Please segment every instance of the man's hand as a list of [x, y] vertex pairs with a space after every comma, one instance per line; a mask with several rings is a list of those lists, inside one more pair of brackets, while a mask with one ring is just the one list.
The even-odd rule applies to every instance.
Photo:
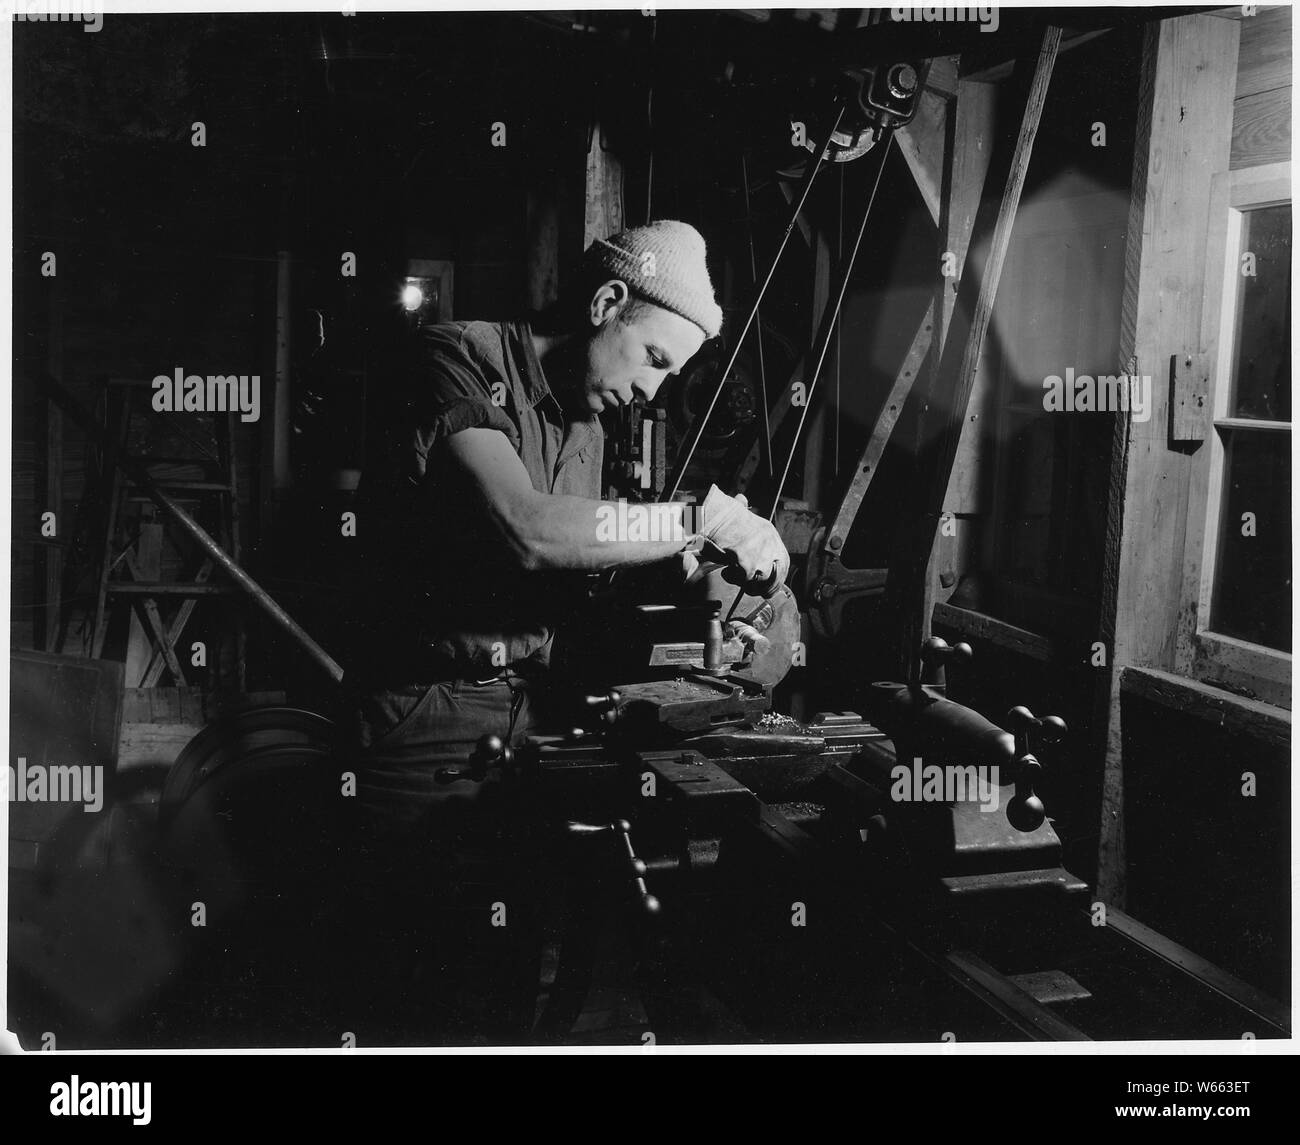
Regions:
[[789, 570], [790, 558], [776, 528], [769, 522], [750, 511], [743, 495], [728, 496], [712, 485], [702, 505], [702, 537], [726, 555], [737, 567], [746, 587], [761, 587], [764, 594], [770, 596], [784, 582]]

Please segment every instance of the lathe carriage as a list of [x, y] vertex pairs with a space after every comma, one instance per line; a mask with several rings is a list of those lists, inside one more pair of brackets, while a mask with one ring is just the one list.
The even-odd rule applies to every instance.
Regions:
[[[705, 631], [703, 641], [655, 646], [646, 676], [574, 703], [575, 726], [566, 734], [533, 736], [513, 752], [496, 736], [484, 737], [468, 760], [439, 772], [443, 784], [491, 784], [505, 862], [528, 870], [550, 913], [527, 938], [548, 965], [528, 1039], [546, 1042], [628, 1039], [631, 1025], [590, 1033], [591, 999], [616, 992], [658, 1042], [795, 1041], [1059, 1040], [1203, 1037], [1284, 1036], [1288, 1020], [1283, 1006], [1092, 896], [1088, 885], [1062, 866], [1061, 843], [1035, 788], [1053, 745], [1068, 734], [1062, 720], [1011, 707], [1000, 726], [945, 696], [944, 675], [969, 670], [972, 649], [931, 637], [919, 659], [932, 683], [863, 683], [864, 711], [819, 712], [804, 723], [772, 709], [772, 683], [752, 679], [752, 658], [720, 663]], [[339, 755], [330, 723], [308, 713], [269, 708], [212, 727], [186, 749], [170, 775], [161, 810], [176, 851], [202, 867], [203, 820], [238, 821], [278, 783], [288, 782], [302, 814], [324, 814], [347, 758]], [[458, 905], [482, 920], [498, 905], [503, 883], [484, 882]], [[264, 883], [272, 860], [256, 846], [245, 878]], [[319, 804], [301, 800], [304, 777], [324, 778]], [[436, 933], [448, 904], [430, 900], [424, 924]], [[323, 845], [348, 863], [347, 843], [334, 838]], [[699, 610], [706, 630], [718, 610]]]

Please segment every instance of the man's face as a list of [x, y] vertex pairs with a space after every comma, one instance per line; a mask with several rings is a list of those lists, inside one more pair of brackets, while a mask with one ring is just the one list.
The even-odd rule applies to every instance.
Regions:
[[[633, 302], [631, 311], [623, 310], [623, 317], [616, 313], [618, 298], [606, 307], [599, 291], [592, 310], [593, 323], [599, 322], [588, 342], [583, 397], [591, 413], [630, 405], [634, 400], [651, 401], [667, 377], [677, 373], [700, 348], [704, 340], [704, 332], [695, 323], [661, 307], [639, 300]], [[623, 321], [630, 312], [631, 320]]]

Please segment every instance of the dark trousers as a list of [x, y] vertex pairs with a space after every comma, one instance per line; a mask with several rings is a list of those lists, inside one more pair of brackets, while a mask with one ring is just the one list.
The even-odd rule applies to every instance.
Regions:
[[367, 981], [357, 999], [373, 1024], [369, 1044], [480, 1044], [526, 1041], [536, 994], [540, 937], [531, 822], [514, 786], [493, 770], [482, 782], [437, 780], [440, 768], [465, 768], [479, 738], [489, 733], [518, 744], [534, 725], [534, 708], [522, 680], [479, 683], [462, 680], [390, 690], [354, 690], [356, 710], [344, 752], [356, 779], [356, 798], [345, 800], [350, 851], [356, 858], [350, 877], [344, 919], [351, 962]]

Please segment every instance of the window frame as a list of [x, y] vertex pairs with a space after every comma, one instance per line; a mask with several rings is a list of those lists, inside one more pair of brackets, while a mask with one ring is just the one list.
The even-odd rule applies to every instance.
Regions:
[[1201, 339], [1209, 369], [1209, 409], [1204, 446], [1193, 457], [1183, 589], [1184, 621], [1180, 627], [1176, 660], [1178, 673], [1206, 683], [1247, 690], [1265, 702], [1291, 709], [1291, 654], [1214, 631], [1209, 625], [1220, 539], [1220, 526], [1225, 494], [1226, 454], [1224, 430], [1293, 433], [1292, 424], [1228, 416], [1234, 360], [1243, 217], [1248, 210], [1293, 203], [1290, 160], [1217, 173], [1212, 178]]

